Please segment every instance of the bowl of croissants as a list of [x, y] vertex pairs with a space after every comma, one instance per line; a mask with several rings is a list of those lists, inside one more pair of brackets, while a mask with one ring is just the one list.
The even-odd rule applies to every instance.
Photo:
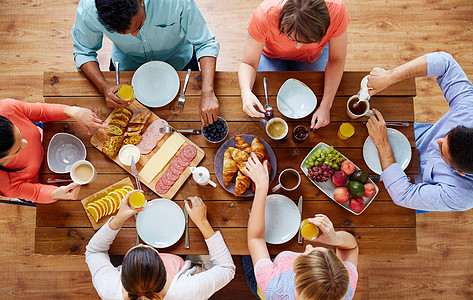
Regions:
[[215, 156], [214, 165], [215, 174], [219, 183], [224, 189], [238, 197], [250, 197], [254, 196], [255, 185], [249, 177], [245, 175], [244, 170], [245, 165], [252, 152], [254, 153], [261, 162], [267, 160], [269, 169], [269, 182], [271, 183], [275, 178], [277, 170], [277, 160], [274, 152], [267, 142], [253, 135], [242, 135], [234, 136], [221, 145]]

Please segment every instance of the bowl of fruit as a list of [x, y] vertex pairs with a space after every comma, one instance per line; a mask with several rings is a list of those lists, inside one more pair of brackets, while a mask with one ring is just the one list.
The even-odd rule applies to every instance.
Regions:
[[214, 123], [207, 126], [202, 125], [202, 135], [208, 142], [215, 143], [219, 143], [225, 140], [228, 134], [228, 125], [227, 123], [222, 117], [218, 116], [217, 118], [219, 118]]
[[360, 169], [332, 146], [320, 142], [310, 151], [301, 164], [301, 169], [310, 180], [316, 186], [330, 198], [344, 208], [356, 215], [361, 214], [369, 205], [376, 196], [379, 190], [375, 183], [369, 178], [367, 173]]

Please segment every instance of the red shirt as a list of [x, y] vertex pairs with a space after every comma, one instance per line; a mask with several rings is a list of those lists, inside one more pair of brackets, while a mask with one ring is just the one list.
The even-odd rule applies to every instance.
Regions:
[[36, 103], [29, 103], [11, 99], [4, 99], [0, 101], [0, 114], [8, 119], [20, 130], [23, 135], [23, 139], [28, 140], [28, 145], [23, 149], [19, 153], [6, 167], [10, 169], [23, 168], [22, 170], [15, 172], [0, 171], [0, 195], [10, 198], [18, 198], [41, 203], [50, 203], [56, 201], [51, 199], [50, 194], [57, 187], [38, 183], [37, 176], [44, 157], [44, 150], [42, 142], [41, 134], [37, 127], [33, 122], [43, 122], [63, 120], [69, 118], [63, 114], [67, 105]]
[[279, 21], [279, 14], [285, 1], [279, 0], [264, 0], [258, 7], [252, 16], [249, 22], [248, 29], [249, 34], [257, 41], [264, 44], [263, 53], [266, 57], [313, 63], [320, 55], [323, 49], [332, 37], [337, 37], [343, 34], [347, 29], [350, 19], [343, 0], [324, 0], [328, 9], [330, 17], [330, 24], [325, 35], [320, 43], [303, 44], [301, 48], [297, 49], [294, 41], [290, 40], [286, 35], [280, 32], [278, 27]]

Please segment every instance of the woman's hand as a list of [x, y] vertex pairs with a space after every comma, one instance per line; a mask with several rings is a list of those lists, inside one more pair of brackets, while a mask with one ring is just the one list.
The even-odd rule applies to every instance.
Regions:
[[266, 186], [267, 189], [269, 183], [269, 175], [268, 168], [266, 159], [262, 164], [258, 159], [256, 155], [252, 153], [245, 165], [244, 171], [255, 183], [257, 188]]
[[88, 134], [91, 134], [92, 129], [106, 128], [102, 121], [94, 112], [89, 109], [73, 106], [72, 107], [68, 107], [64, 110], [64, 114], [69, 117], [77, 121], [80, 125], [86, 129]]
[[110, 221], [109, 226], [111, 229], [116, 230], [120, 228], [126, 220], [140, 212], [144, 210], [144, 207], [142, 207], [135, 209], [130, 206], [128, 202], [130, 196], [133, 192], [137, 192], [137, 190], [135, 190], [127, 193], [127, 195], [123, 198], [121, 202], [120, 207], [115, 217]]
[[311, 124], [310, 128], [318, 129], [323, 127], [329, 124], [330, 122], [330, 109], [327, 109], [323, 107], [319, 107], [314, 113], [312, 117]]
[[72, 182], [68, 185], [59, 187], [51, 192], [50, 197], [54, 200], [73, 200], [77, 199], [77, 198], [80, 188], [77, 183]]
[[249, 94], [243, 95], [242, 94], [243, 110], [244, 112], [251, 117], [258, 117], [263, 118], [265, 110], [263, 106], [257, 97], [251, 92], [247, 93]]
[[[195, 197], [190, 197], [185, 201], [185, 207], [191, 219], [196, 225], [199, 229], [203, 235], [205, 239], [210, 238], [214, 233], [214, 232], [207, 218], [207, 207], [201, 198], [194, 196]], [[192, 206], [190, 206], [189, 201], [191, 202]]]
[[322, 233], [316, 238], [312, 241], [323, 243], [329, 245], [335, 245], [335, 246], [339, 244], [339, 240], [332, 223], [328, 217], [322, 214], [317, 214], [312, 218], [307, 219], [313, 224], [317, 226]]

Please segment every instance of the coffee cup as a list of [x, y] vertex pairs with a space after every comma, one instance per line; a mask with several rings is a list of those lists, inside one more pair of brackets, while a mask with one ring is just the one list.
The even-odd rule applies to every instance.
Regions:
[[287, 191], [292, 191], [298, 188], [300, 184], [301, 180], [299, 173], [294, 169], [290, 168], [287, 168], [280, 173], [279, 178], [279, 183], [272, 189], [273, 193], [282, 188], [283, 189]]
[[[347, 102], [347, 114], [350, 118], [355, 119], [365, 116], [369, 117], [370, 116], [374, 115], [374, 113], [369, 109], [370, 107], [369, 101], [367, 100], [360, 99], [359, 93], [350, 97]], [[355, 105], [358, 101], [358, 105], [356, 108]]]
[[83, 160], [79, 160], [72, 165], [70, 172], [71, 179], [76, 183], [80, 185], [84, 185], [92, 182], [96, 179], [97, 175], [96, 169], [94, 167], [89, 161]]
[[210, 173], [208, 169], [202, 166], [198, 167], [190, 167], [194, 181], [200, 185], [203, 186], [209, 184], [213, 187], [216, 187], [216, 185], [210, 178]]
[[261, 119], [260, 122], [265, 126], [266, 132], [269, 137], [274, 140], [280, 140], [286, 137], [286, 136], [288, 132], [288, 124], [281, 118], [275, 117], [277, 118], [273, 118], [268, 121], [265, 119]]

